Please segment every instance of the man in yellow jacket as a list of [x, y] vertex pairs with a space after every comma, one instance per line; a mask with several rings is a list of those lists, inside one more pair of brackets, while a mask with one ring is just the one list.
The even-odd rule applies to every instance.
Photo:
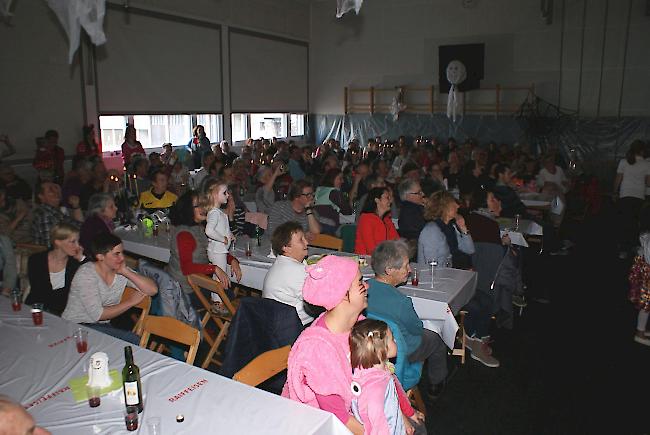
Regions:
[[152, 178], [152, 187], [148, 190], [140, 194], [139, 201], [139, 207], [151, 211], [155, 211], [161, 209], [169, 208], [177, 201], [177, 195], [167, 190], [168, 184], [168, 175], [161, 169], [153, 173]]

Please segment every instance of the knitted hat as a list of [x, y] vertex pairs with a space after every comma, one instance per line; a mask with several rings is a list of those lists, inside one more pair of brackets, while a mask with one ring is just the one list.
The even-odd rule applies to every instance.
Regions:
[[349, 289], [352, 282], [359, 270], [358, 263], [349, 258], [332, 255], [327, 255], [315, 264], [306, 267], [307, 276], [303, 286], [303, 297], [306, 302], [323, 307], [329, 311], [339, 304]]

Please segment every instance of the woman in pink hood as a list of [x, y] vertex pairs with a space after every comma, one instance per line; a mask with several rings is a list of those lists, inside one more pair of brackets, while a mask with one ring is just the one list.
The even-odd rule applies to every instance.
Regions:
[[327, 311], [315, 320], [298, 338], [292, 347], [289, 357], [287, 379], [282, 396], [334, 413], [353, 434], [364, 434], [364, 426], [351, 414], [352, 395], [351, 391], [352, 373], [350, 358], [349, 336], [353, 326], [359, 320], [363, 319], [361, 313], [367, 306], [367, 284], [363, 282], [358, 263], [348, 258], [328, 255], [315, 264], [307, 267], [307, 275], [303, 288], [303, 299], [312, 304], [324, 307]]

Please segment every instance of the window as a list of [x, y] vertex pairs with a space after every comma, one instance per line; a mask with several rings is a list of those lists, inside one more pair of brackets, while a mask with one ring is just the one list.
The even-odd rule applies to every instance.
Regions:
[[247, 114], [231, 114], [232, 134], [232, 142], [242, 141], [246, 140], [250, 136], [248, 133], [248, 118]]
[[210, 139], [211, 143], [221, 142], [223, 139], [222, 115], [212, 114], [198, 114], [197, 117], [197, 125], [203, 125], [205, 129], [206, 136]]
[[256, 139], [261, 137], [268, 138], [276, 137], [279, 138], [287, 136], [287, 118], [285, 114], [279, 113], [267, 113], [265, 114], [250, 114], [250, 125], [251, 137]]
[[197, 123], [204, 126], [208, 137], [212, 143], [219, 142], [223, 139], [222, 114], [199, 114], [195, 115], [183, 114], [163, 114], [159, 115], [119, 115], [99, 116], [103, 152], [121, 151], [121, 145], [124, 141], [124, 134], [127, 123], [132, 123], [135, 127], [137, 140], [141, 142], [145, 149], [160, 150], [163, 143], [171, 143], [175, 146], [187, 145], [192, 136], [192, 129]]
[[112, 151], [121, 150], [121, 145], [124, 141], [124, 136], [126, 125], [128, 121], [127, 116], [123, 116], [100, 116], [99, 119], [101, 129], [100, 133], [103, 151], [111, 152]]
[[290, 136], [303, 136], [305, 127], [305, 114], [290, 114]]

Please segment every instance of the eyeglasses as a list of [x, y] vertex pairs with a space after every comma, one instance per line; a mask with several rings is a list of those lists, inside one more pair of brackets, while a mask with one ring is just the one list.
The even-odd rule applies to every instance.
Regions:
[[314, 192], [309, 192], [307, 193], [302, 193], [300, 194], [301, 196], [312, 197], [314, 196]]
[[420, 190], [421, 191], [411, 192], [407, 192], [410, 194], [422, 196], [425, 196], [424, 192]]

